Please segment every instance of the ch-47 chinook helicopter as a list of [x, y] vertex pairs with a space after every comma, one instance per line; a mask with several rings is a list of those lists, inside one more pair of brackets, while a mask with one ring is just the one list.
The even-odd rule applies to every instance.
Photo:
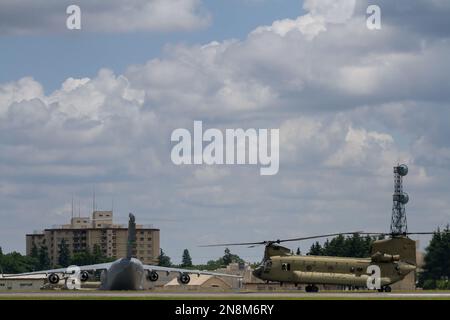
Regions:
[[[406, 233], [399, 235], [381, 233], [349, 232], [324, 235], [268, 241], [241, 243], [232, 243], [209, 245], [204, 247], [225, 246], [238, 246], [243, 245], [253, 247], [259, 245], [265, 245], [264, 256], [262, 262], [253, 272], [254, 276], [262, 280], [282, 283], [306, 284], [305, 292], [318, 292], [318, 285], [336, 285], [363, 288], [367, 286], [367, 281], [372, 274], [373, 266], [378, 266], [380, 271], [379, 292], [391, 292], [390, 285], [401, 280], [408, 274], [416, 269], [416, 250], [415, 241], [406, 236], [412, 234], [433, 234], [429, 232]], [[327, 256], [294, 255], [289, 248], [283, 247], [279, 243], [307, 240], [342, 235], [350, 235], [353, 234], [376, 235], [391, 235], [388, 239], [373, 241], [371, 255], [367, 258], [358, 258]]]
[[[404, 206], [409, 200], [409, 196], [403, 190], [402, 177], [407, 175], [409, 168], [405, 165], [394, 166], [394, 178], [393, 213], [390, 233], [348, 232], [281, 240], [241, 243], [233, 243], [205, 246], [207, 247], [245, 245], [250, 246], [265, 245], [263, 261], [253, 272], [254, 276], [262, 280], [283, 283], [305, 284], [306, 292], [318, 292], [317, 284], [326, 285], [335, 285], [376, 289], [381, 292], [391, 292], [390, 285], [404, 279], [406, 275], [416, 270], [416, 246], [415, 241], [410, 239], [407, 235], [418, 234], [431, 234], [435, 232], [407, 232], [405, 210]], [[279, 243], [307, 240], [348, 234], [357, 234], [379, 236], [388, 236], [387, 239], [373, 241], [370, 256], [366, 258], [354, 258], [348, 257], [297, 255], [292, 254], [290, 249], [283, 247]], [[372, 285], [375, 281], [376, 285]]]

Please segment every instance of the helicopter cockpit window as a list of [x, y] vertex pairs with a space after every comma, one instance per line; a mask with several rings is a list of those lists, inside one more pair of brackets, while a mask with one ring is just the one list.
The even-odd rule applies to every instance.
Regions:
[[264, 263], [264, 272], [270, 272], [272, 265], [272, 261], [270, 260], [266, 260]]

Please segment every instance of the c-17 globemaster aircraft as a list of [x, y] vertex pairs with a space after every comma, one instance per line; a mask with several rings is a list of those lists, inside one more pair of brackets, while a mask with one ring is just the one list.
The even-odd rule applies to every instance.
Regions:
[[[151, 265], [145, 265], [138, 259], [133, 256], [133, 250], [136, 240], [136, 226], [134, 214], [129, 213], [127, 256], [110, 263], [106, 263], [48, 270], [11, 275], [14, 277], [21, 276], [45, 274], [50, 284], [56, 284], [60, 282], [61, 277], [66, 279], [66, 286], [73, 287], [67, 281], [79, 280], [85, 283], [89, 278], [89, 272], [102, 271], [100, 279], [101, 281], [101, 290], [142, 290], [145, 278], [153, 282], [157, 281], [159, 277], [158, 272], [164, 272], [169, 273], [174, 272], [179, 273], [178, 281], [182, 284], [188, 284], [190, 281], [190, 274], [226, 277], [241, 278], [241, 277], [233, 275], [196, 270], [192, 270]], [[77, 275], [79, 279], [74, 279], [74, 275]]]

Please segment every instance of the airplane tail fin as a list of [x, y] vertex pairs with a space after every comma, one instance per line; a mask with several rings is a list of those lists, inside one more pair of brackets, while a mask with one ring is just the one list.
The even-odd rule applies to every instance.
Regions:
[[131, 212], [129, 215], [128, 234], [127, 254], [127, 258], [130, 259], [133, 257], [135, 249], [136, 239], [136, 227], [135, 218], [134, 216]]

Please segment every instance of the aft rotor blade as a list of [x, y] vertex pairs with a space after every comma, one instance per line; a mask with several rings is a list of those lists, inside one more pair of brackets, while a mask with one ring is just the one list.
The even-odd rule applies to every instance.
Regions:
[[394, 233], [386, 233], [368, 232], [362, 232], [359, 234], [370, 235], [382, 235], [387, 236], [404, 235], [422, 235], [420, 234], [426, 235], [438, 233], [446, 233], [444, 232], [438, 232], [434, 231], [436, 232], [407, 232], [398, 234]]
[[329, 237], [335, 236], [344, 235], [361, 234], [363, 232], [359, 231], [354, 231], [356, 232], [349, 232], [337, 233], [321, 235], [305, 237], [298, 238], [286, 239], [274, 241], [275, 242], [277, 243], [295, 241], [300, 241], [313, 239]]
[[238, 243], [228, 243], [220, 244], [206, 245], [202, 245], [198, 247], [219, 247], [236, 246], [250, 246], [263, 245], [267, 243], [267, 241], [262, 241], [260, 242], [256, 242]]
[[436, 232], [408, 232], [405, 234], [418, 234], [418, 235], [422, 234], [426, 235], [429, 234], [433, 235], [431, 234], [436, 234], [449, 233], [445, 231], [439, 231], [441, 232], [434, 231]]

